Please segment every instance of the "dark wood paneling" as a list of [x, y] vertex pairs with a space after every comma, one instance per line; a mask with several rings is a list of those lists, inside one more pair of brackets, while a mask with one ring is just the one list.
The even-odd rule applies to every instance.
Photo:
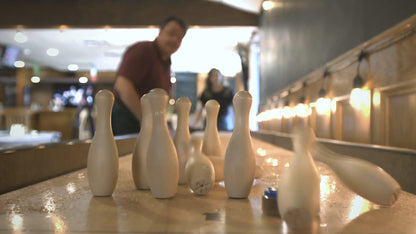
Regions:
[[122, 0], [93, 0], [89, 1], [81, 0], [38, 0], [34, 1], [30, 0], [19, 0], [17, 1], [2, 1], [0, 6], [0, 27], [6, 28], [21, 24], [25, 27], [40, 28], [67, 25], [74, 27], [101, 27], [105, 25], [109, 25], [115, 27], [133, 27], [154, 25], [158, 26], [164, 18], [170, 15], [176, 15], [186, 20], [190, 25], [209, 26], [258, 26], [258, 18], [256, 14], [251, 13], [239, 10], [220, 3], [200, 0], [142, 0], [138, 1]]

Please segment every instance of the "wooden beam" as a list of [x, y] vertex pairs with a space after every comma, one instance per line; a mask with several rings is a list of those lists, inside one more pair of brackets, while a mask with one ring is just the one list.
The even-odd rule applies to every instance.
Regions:
[[56, 27], [60, 25], [67, 25], [70, 27], [82, 27], [86, 28], [101, 27], [106, 25], [114, 27], [129, 27], [158, 26], [163, 19], [170, 15], [175, 15], [180, 17], [187, 21], [190, 26], [258, 26], [258, 15], [236, 9], [221, 3], [202, 0], [87, 0], [68, 0], [64, 1], [48, 0], [17, 0], [13, 1], [2, 1], [0, 11], [0, 28], [11, 28], [20, 25], [27, 28], [45, 28]]

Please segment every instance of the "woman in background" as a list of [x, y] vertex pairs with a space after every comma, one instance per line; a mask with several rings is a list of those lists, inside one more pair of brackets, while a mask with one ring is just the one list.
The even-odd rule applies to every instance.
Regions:
[[[231, 88], [224, 86], [224, 77], [218, 69], [213, 68], [209, 72], [207, 77], [205, 81], [205, 88], [199, 98], [203, 107], [198, 109], [192, 125], [193, 126], [199, 121], [202, 115], [202, 111], [207, 101], [213, 99], [217, 101], [220, 105], [218, 116], [217, 123], [218, 130], [230, 130], [228, 126], [227, 121], [228, 110], [232, 103], [234, 94]], [[205, 128], [205, 121], [204, 126]]]

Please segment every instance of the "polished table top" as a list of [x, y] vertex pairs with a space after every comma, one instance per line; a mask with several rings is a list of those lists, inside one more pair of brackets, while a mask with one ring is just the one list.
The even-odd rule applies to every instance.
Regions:
[[[9, 233], [33, 232], [42, 233], [48, 232], [63, 233], [79, 232], [84, 233], [158, 233], [162, 232], [177, 233], [286, 233], [290, 231], [280, 217], [264, 215], [262, 209], [262, 196], [264, 189], [270, 186], [277, 186], [277, 179], [283, 168], [288, 165], [293, 152], [274, 146], [259, 140], [252, 139], [257, 153], [257, 164], [264, 168], [264, 177], [255, 180], [248, 199], [228, 199], [222, 183], [218, 183], [206, 196], [195, 196], [186, 185], [179, 186], [176, 196], [170, 199], [155, 199], [150, 191], [136, 190], [131, 176], [131, 154], [121, 157], [118, 182], [113, 197], [93, 197], [89, 189], [86, 168], [14, 191], [0, 195], [0, 233]], [[321, 163], [317, 163], [321, 178], [321, 202], [320, 221], [311, 232], [320, 233], [416, 233], [416, 196], [406, 192], [402, 192], [397, 202], [391, 207], [381, 207], [370, 202], [351, 192], [338, 180], [327, 166]]]

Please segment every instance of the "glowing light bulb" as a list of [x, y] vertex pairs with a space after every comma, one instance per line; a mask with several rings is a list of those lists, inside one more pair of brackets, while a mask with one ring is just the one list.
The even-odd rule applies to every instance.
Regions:
[[354, 108], [359, 109], [369, 108], [370, 104], [370, 91], [367, 89], [354, 88], [351, 92], [350, 97], [350, 103]]
[[285, 118], [289, 118], [292, 117], [292, 110], [289, 106], [285, 106], [283, 109], [283, 115]]
[[328, 98], [319, 98], [317, 101], [316, 105], [316, 109], [318, 114], [325, 114], [329, 112], [331, 108], [331, 100]]
[[34, 83], [39, 83], [40, 81], [40, 77], [38, 76], [35, 76], [31, 77], [31, 82]]
[[79, 68], [80, 67], [76, 64], [69, 64], [67, 67], [68, 70], [71, 71], [77, 71]]
[[262, 5], [263, 9], [266, 11], [270, 10], [274, 8], [275, 4], [273, 1], [267, 0], [263, 2]]
[[20, 60], [18, 60], [14, 62], [14, 66], [17, 68], [23, 68], [25, 66], [25, 62]]
[[88, 82], [88, 78], [84, 76], [80, 77], [79, 78], [79, 83], [82, 83], [83, 84]]
[[295, 106], [294, 110], [297, 116], [302, 117], [307, 117], [308, 115], [308, 111], [309, 107], [308, 105], [303, 103], [299, 103], [299, 104]]

